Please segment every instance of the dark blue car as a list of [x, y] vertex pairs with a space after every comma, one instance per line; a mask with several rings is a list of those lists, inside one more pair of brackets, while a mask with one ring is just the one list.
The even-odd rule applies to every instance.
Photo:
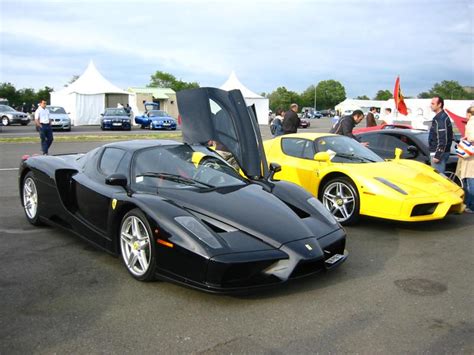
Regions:
[[151, 110], [140, 116], [135, 116], [135, 122], [141, 125], [141, 128], [148, 128], [152, 130], [155, 129], [165, 129], [176, 130], [177, 126], [176, 120], [170, 116], [164, 111], [160, 110]]
[[100, 115], [102, 116], [100, 122], [100, 126], [102, 130], [110, 129], [127, 130], [131, 130], [131, 121], [130, 114], [123, 108], [106, 108], [104, 113]]

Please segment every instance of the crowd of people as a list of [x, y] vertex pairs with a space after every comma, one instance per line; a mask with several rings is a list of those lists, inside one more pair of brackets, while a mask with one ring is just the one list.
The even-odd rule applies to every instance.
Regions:
[[[429, 140], [430, 162], [432, 167], [436, 169], [439, 173], [444, 174], [446, 169], [446, 164], [450, 156], [451, 145], [454, 139], [453, 128], [451, 121], [444, 109], [444, 99], [439, 96], [434, 96], [431, 101], [431, 109], [435, 115], [432, 120], [429, 132]], [[351, 115], [340, 117], [336, 114], [336, 119], [333, 123], [330, 133], [343, 135], [360, 141], [353, 133], [355, 126], [361, 123], [366, 118], [366, 127], [371, 127], [386, 123], [382, 118], [378, 124], [376, 118], [377, 110], [375, 107], [371, 107], [366, 115], [360, 110], [353, 111]], [[466, 156], [459, 157], [456, 174], [463, 183], [463, 187], [465, 191], [466, 213], [474, 213], [474, 151], [473, 154], [466, 154]], [[294, 102], [286, 112], [282, 109], [276, 109], [276, 116], [271, 118], [270, 123], [271, 134], [275, 137], [287, 134], [296, 133], [300, 123], [300, 119], [298, 115], [298, 105]], [[466, 114], [467, 122], [464, 136], [461, 138], [474, 148], [474, 106], [467, 108]], [[391, 116], [392, 110], [389, 108], [385, 108], [385, 117]], [[368, 147], [368, 142], [359, 142], [364, 145]]]

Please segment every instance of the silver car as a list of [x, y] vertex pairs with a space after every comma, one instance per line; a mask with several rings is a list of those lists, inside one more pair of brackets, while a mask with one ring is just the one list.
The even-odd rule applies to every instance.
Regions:
[[63, 107], [57, 106], [47, 106], [47, 110], [48, 109], [50, 114], [51, 124], [53, 130], [56, 129], [68, 131], [72, 130], [71, 129], [71, 120], [70, 118]]
[[30, 119], [26, 113], [20, 112], [7, 105], [0, 105], [0, 113], [1, 121], [3, 126], [7, 126], [12, 124], [16, 124], [27, 125], [30, 121]]

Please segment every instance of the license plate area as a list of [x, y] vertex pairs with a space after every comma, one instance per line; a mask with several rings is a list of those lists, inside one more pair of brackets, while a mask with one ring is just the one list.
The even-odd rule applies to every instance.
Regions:
[[343, 256], [345, 255], [338, 254], [333, 255], [333, 256], [326, 260], [325, 261], [326, 264], [332, 265], [336, 263], [345, 257]]

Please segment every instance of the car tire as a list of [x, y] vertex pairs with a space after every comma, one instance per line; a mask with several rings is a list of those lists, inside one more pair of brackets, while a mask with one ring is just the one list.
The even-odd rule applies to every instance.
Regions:
[[22, 203], [26, 217], [29, 223], [36, 226], [43, 225], [40, 219], [40, 203], [36, 180], [34, 176], [33, 172], [29, 171], [25, 176], [22, 183]]
[[104, 130], [104, 126], [101, 125], [100, 128], [103, 132]]
[[459, 186], [459, 187], [464, 188], [464, 185], [462, 179], [461, 179], [457, 176], [455, 172], [451, 171], [445, 171], [444, 175], [450, 180]]
[[150, 130], [153, 130], [153, 126], [151, 122], [147, 128]]
[[140, 281], [151, 281], [155, 279], [156, 259], [154, 242], [151, 228], [145, 215], [140, 209], [136, 208], [128, 212], [122, 219], [119, 232], [119, 243], [123, 262], [129, 273], [136, 279]]
[[2, 121], [2, 125], [4, 126], [8, 126], [10, 123], [9, 118], [7, 116], [3, 116], [1, 120]]
[[360, 198], [357, 189], [352, 181], [346, 177], [340, 177], [330, 180], [324, 185], [321, 191], [320, 199], [323, 204], [341, 225], [348, 225], [356, 223], [359, 219], [360, 205]]

